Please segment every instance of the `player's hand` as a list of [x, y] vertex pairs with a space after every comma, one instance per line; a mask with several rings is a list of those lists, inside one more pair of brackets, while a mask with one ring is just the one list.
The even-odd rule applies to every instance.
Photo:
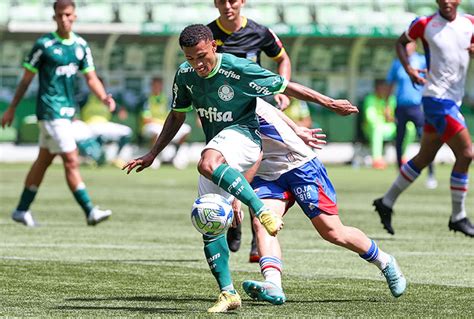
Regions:
[[474, 57], [474, 43], [471, 43], [470, 47], [466, 50], [468, 50], [470, 55], [472, 56], [470, 57]]
[[277, 103], [277, 107], [282, 111], [283, 111], [289, 106], [290, 102], [290, 101], [289, 97], [284, 94], [278, 94], [274, 96], [275, 102]]
[[102, 99], [102, 103], [103, 103], [108, 106], [110, 112], [114, 112], [116, 108], [116, 103], [112, 96], [112, 94], [108, 94], [105, 98]]
[[327, 107], [331, 109], [338, 114], [344, 116], [359, 112], [357, 106], [352, 105], [348, 100], [331, 100], [331, 101]]
[[426, 79], [421, 75], [427, 73], [427, 70], [425, 69], [417, 69], [409, 67], [407, 71], [407, 73], [409, 76], [413, 84], [424, 85], [426, 84]]
[[15, 113], [15, 109], [11, 107], [8, 107], [3, 115], [1, 124], [3, 129], [6, 126], [11, 126], [12, 123], [14, 118]]
[[234, 215], [234, 216], [231, 227], [235, 228], [239, 224], [241, 224], [244, 218], [244, 214], [241, 208], [241, 204], [240, 200], [236, 199], [234, 199], [234, 200], [232, 203], [232, 207]]
[[135, 172], [139, 172], [150, 166], [153, 162], [156, 156], [149, 152], [145, 155], [136, 159], [131, 160], [126, 164], [122, 167], [122, 170], [127, 170], [127, 174], [129, 174], [135, 168], [137, 168]]
[[320, 149], [322, 149], [322, 145], [328, 144], [327, 143], [325, 139], [326, 139], [326, 134], [322, 133], [321, 134], [322, 130], [321, 128], [316, 128], [312, 129], [304, 127], [298, 127], [297, 131], [294, 132], [303, 140], [305, 144], [313, 148]]

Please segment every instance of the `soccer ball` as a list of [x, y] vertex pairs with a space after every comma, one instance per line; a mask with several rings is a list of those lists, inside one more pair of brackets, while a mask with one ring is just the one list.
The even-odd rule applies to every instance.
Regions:
[[202, 234], [212, 236], [216, 236], [225, 232], [230, 226], [233, 219], [233, 210], [229, 201], [221, 195], [215, 194], [206, 194], [196, 199], [192, 207], [191, 218], [192, 223], [197, 230]]

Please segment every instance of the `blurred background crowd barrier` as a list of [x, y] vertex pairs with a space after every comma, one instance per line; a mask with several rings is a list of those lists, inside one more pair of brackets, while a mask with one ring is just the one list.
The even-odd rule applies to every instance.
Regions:
[[[394, 45], [396, 39], [416, 16], [435, 13], [436, 0], [314, 0], [310, 1], [286, 0], [274, 1], [248, 0], [243, 10], [244, 15], [272, 28], [282, 40], [292, 61], [293, 79], [334, 97], [347, 98], [359, 105], [366, 94], [373, 91], [373, 79], [384, 78], [395, 54]], [[167, 92], [173, 79], [176, 68], [184, 59], [178, 45], [177, 36], [184, 26], [193, 23], [208, 23], [217, 18], [218, 12], [211, 0], [140, 1], [120, 0], [76, 0], [78, 18], [73, 29], [88, 41], [92, 49], [98, 74], [105, 79], [108, 89], [128, 112], [127, 118], [114, 117], [115, 121], [129, 125], [134, 131], [134, 140], [137, 141], [137, 132], [139, 121], [137, 112], [138, 106], [149, 92], [149, 80], [155, 76], [163, 76]], [[32, 46], [35, 39], [41, 34], [54, 31], [52, 0], [1, 0], [0, 5], [0, 114], [4, 111], [12, 97], [22, 73], [21, 62]], [[0, 130], [0, 141], [12, 141], [18, 143], [36, 142], [37, 130], [34, 114], [35, 94], [38, 83], [34, 82], [19, 107], [14, 126], [7, 130]], [[316, 106], [310, 108], [314, 126], [324, 127], [330, 142], [350, 142], [357, 139], [357, 117], [340, 117]], [[472, 134], [474, 126], [474, 70], [472, 62], [466, 86], [466, 95], [463, 107]], [[188, 142], [203, 141], [203, 135], [191, 115], [186, 121], [194, 128]], [[474, 0], [463, 0], [459, 11], [474, 14]], [[276, 68], [272, 61], [263, 56], [263, 66], [272, 69]], [[82, 82], [78, 91], [85, 90]]]

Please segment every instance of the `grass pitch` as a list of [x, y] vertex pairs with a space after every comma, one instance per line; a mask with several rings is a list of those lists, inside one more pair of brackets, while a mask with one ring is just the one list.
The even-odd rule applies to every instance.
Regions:
[[[194, 166], [181, 172], [169, 167], [129, 175], [112, 167], [97, 169], [82, 167], [82, 173], [95, 204], [114, 210], [112, 219], [95, 227], [88, 227], [82, 212], [67, 189], [61, 165], [52, 165], [31, 209], [42, 227], [29, 229], [12, 221], [10, 215], [18, 200], [29, 165], [19, 164], [0, 164], [0, 317], [208, 317], [206, 311], [217, 298], [218, 289], [204, 259], [200, 236], [190, 223], [190, 207], [196, 195], [197, 172]], [[241, 289], [242, 280], [261, 278], [258, 266], [247, 262], [250, 238], [248, 218], [245, 222], [242, 249], [231, 257], [234, 282], [243, 299], [243, 307], [230, 316], [272, 317], [474, 317], [474, 239], [449, 232], [447, 226], [450, 213], [449, 166], [436, 166], [440, 186], [435, 190], [424, 189], [425, 174], [402, 196], [396, 206], [393, 223], [396, 235], [392, 237], [384, 231], [371, 205], [373, 199], [382, 195], [396, 176], [394, 167], [384, 171], [329, 166], [328, 170], [337, 190], [341, 219], [345, 224], [358, 227], [378, 242], [382, 249], [396, 256], [409, 283], [406, 295], [398, 299], [392, 297], [383, 278], [376, 267], [367, 263], [351, 252], [327, 243], [318, 236], [303, 213], [297, 208], [292, 208], [285, 218], [285, 228], [279, 236], [284, 250], [284, 287], [289, 301], [281, 307], [250, 300]], [[472, 220], [474, 216], [474, 184], [471, 177], [471, 188], [466, 205]]]

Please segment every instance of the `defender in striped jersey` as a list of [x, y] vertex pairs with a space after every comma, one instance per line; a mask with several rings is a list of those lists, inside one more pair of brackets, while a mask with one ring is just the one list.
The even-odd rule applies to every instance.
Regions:
[[[317, 158], [315, 153], [306, 143], [310, 142], [316, 131], [296, 127], [277, 110], [259, 98], [256, 111], [260, 121], [260, 132], [262, 137], [263, 153], [262, 161], [251, 184], [260, 199], [275, 212], [283, 217], [286, 212], [296, 201], [313, 225], [316, 231], [327, 241], [355, 252], [362, 258], [378, 267], [386, 278], [390, 290], [393, 296], [398, 297], [402, 295], [406, 288], [406, 280], [399, 268], [395, 258], [379, 249], [376, 243], [370, 239], [359, 229], [343, 225], [339, 219], [336, 201], [336, 193], [324, 166]], [[243, 288], [250, 297], [257, 300], [266, 301], [276, 305], [282, 304], [287, 300], [283, 291], [281, 276], [283, 265], [280, 245], [277, 237], [270, 237], [258, 223], [253, 223], [257, 236], [257, 244], [260, 255], [260, 266], [264, 281], [247, 280], [243, 282]], [[308, 144], [313, 147], [317, 145]]]
[[[451, 148], [456, 159], [451, 174], [450, 182], [451, 196], [451, 216], [448, 223], [449, 230], [457, 231], [474, 238], [474, 226], [468, 218], [465, 206], [469, 182], [468, 173], [473, 156], [472, 143], [470, 134], [460, 110], [469, 62], [469, 54], [474, 55], [474, 17], [456, 12], [461, 0], [437, 0], [439, 11], [431, 16], [420, 17], [413, 21], [409, 28], [398, 40], [396, 48], [401, 62], [414, 84], [425, 84], [422, 101], [425, 117], [425, 124], [419, 152], [414, 158], [401, 167], [400, 174], [387, 192], [382, 198], [376, 199], [373, 203], [384, 227], [391, 235], [395, 234], [390, 220], [393, 213], [392, 208], [399, 195], [413, 183], [420, 174], [422, 170], [432, 162], [440, 148], [445, 143]], [[426, 58], [428, 65], [428, 71], [426, 79], [419, 74], [423, 71], [410, 66], [406, 47], [408, 43], [419, 39], [424, 45]]]

